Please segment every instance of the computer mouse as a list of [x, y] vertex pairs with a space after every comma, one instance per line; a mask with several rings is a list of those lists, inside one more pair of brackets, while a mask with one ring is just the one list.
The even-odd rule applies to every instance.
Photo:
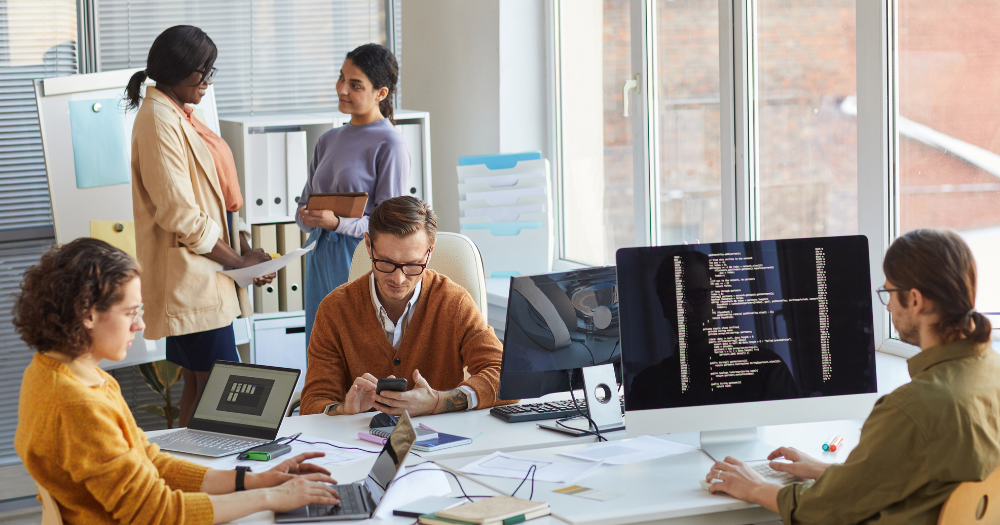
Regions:
[[397, 418], [391, 415], [380, 412], [373, 417], [370, 422], [370, 428], [389, 427], [395, 426], [397, 423]]

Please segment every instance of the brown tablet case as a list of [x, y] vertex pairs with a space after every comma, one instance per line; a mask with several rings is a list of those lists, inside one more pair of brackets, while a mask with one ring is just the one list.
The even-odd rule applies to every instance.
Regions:
[[359, 218], [363, 217], [368, 198], [367, 192], [351, 192], [349, 193], [315, 193], [310, 195], [306, 207], [307, 210], [329, 210], [339, 217], [348, 218]]

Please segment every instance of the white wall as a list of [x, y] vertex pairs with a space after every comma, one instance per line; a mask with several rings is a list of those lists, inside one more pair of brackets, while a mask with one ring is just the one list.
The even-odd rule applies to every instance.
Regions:
[[551, 158], [548, 151], [548, 89], [544, 0], [401, 0], [403, 56], [401, 78], [403, 85], [400, 107], [431, 112], [431, 147], [434, 205], [441, 231], [459, 231], [459, 218], [456, 168], [458, 156], [536, 150]]

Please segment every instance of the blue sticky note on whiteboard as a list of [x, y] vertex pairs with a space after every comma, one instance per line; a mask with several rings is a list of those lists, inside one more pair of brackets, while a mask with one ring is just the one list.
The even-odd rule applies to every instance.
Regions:
[[126, 154], [125, 115], [120, 98], [69, 101], [70, 119], [77, 188], [86, 188], [130, 183], [130, 171]]

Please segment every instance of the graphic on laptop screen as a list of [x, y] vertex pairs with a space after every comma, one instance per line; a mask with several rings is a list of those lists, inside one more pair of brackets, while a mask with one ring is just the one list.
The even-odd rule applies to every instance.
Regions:
[[230, 375], [216, 410], [222, 411], [260, 416], [263, 412], [275, 380], [235, 375]]

